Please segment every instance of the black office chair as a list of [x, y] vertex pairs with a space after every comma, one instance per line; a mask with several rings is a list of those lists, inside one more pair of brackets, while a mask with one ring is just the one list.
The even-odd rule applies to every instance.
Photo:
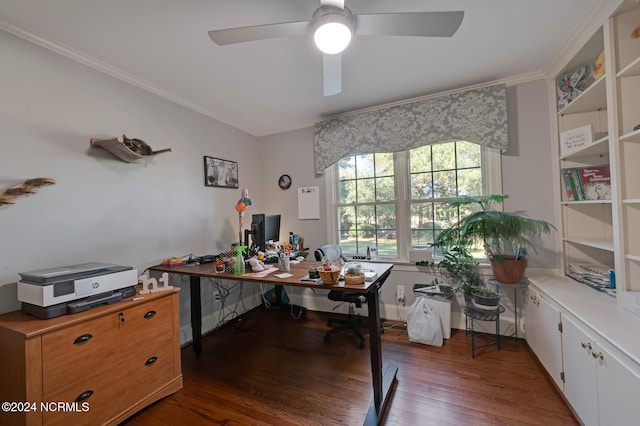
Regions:
[[[328, 318], [327, 326], [331, 326], [335, 323], [340, 325], [330, 330], [325, 334], [324, 341], [329, 342], [331, 336], [338, 333], [346, 331], [351, 331], [360, 339], [359, 348], [366, 348], [366, 340], [360, 329], [368, 326], [367, 322], [363, 321], [361, 316], [355, 312], [354, 306], [359, 308], [366, 303], [366, 297], [361, 294], [338, 291], [331, 290], [328, 294], [329, 300], [349, 303], [349, 310], [347, 319]], [[320, 261], [326, 256], [331, 262], [335, 262], [341, 258], [345, 261], [348, 259], [342, 254], [341, 246], [337, 244], [329, 244], [315, 250], [314, 255], [316, 260]]]

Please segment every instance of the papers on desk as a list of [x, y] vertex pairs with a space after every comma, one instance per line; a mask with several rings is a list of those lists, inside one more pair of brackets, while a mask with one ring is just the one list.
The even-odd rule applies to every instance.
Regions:
[[278, 270], [279, 269], [273, 266], [261, 271], [248, 273], [244, 274], [251, 277], [258, 277], [256, 278], [264, 277]]
[[283, 279], [286, 278], [288, 278], [294, 276], [290, 273], [286, 273], [286, 272], [284, 273], [274, 274], [275, 277]]

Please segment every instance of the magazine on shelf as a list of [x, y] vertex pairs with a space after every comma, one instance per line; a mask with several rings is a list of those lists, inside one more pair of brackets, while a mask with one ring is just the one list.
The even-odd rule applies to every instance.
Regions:
[[613, 269], [605, 265], [589, 264], [583, 264], [569, 263], [567, 271], [568, 276], [578, 281], [600, 290], [615, 294], [615, 273]]

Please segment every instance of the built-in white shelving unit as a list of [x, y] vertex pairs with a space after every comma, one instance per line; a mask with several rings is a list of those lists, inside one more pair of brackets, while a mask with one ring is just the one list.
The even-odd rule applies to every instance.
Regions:
[[[577, 97], [562, 109], [555, 106], [557, 113], [557, 150], [558, 184], [560, 189], [559, 212], [562, 253], [562, 269], [566, 271], [569, 263], [587, 263], [604, 265], [615, 270], [618, 297], [623, 292], [640, 292], [640, 130], [634, 130], [640, 123], [640, 38], [633, 38], [631, 34], [640, 22], [640, 4], [635, 1], [624, 1], [612, 17], [602, 24], [572, 57], [567, 59], [565, 66], [554, 76], [553, 90], [556, 94], [556, 80], [564, 75], [571, 76], [579, 66], [585, 65], [588, 72], [592, 71], [598, 56], [603, 51], [605, 56], [605, 74], [593, 82]], [[569, 198], [562, 175], [562, 169], [600, 166], [609, 165], [611, 178], [611, 199], [577, 201]], [[560, 134], [591, 125], [593, 143], [568, 153], [563, 152]]]

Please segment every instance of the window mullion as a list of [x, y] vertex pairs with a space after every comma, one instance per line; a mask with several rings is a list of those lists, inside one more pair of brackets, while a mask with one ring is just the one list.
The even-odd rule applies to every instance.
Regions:
[[396, 200], [396, 230], [398, 257], [400, 259], [408, 259], [409, 255], [408, 251], [411, 244], [410, 205], [410, 195], [411, 193], [409, 189], [410, 181], [408, 162], [408, 154], [404, 152], [394, 154], [394, 179], [396, 191], [395, 196]]

